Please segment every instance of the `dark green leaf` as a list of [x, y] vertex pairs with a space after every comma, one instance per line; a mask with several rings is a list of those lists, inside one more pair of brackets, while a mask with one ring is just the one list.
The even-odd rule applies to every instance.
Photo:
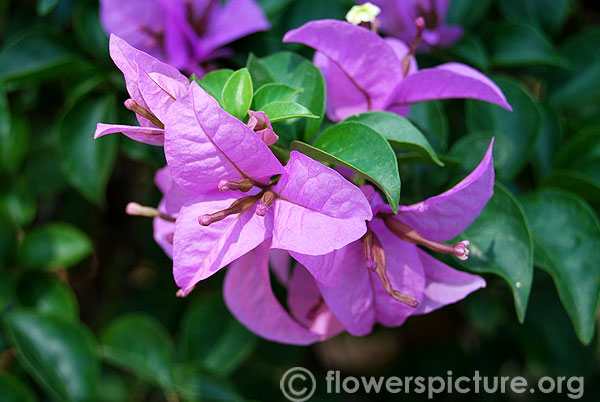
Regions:
[[262, 85], [254, 94], [252, 105], [252, 110], [258, 110], [265, 105], [277, 101], [290, 101], [294, 96], [300, 92], [300, 91], [285, 84], [273, 83]]
[[536, 141], [533, 160], [533, 166], [537, 175], [542, 176], [549, 172], [554, 164], [554, 160], [562, 142], [563, 136], [563, 125], [558, 113], [548, 106], [540, 105], [540, 116], [541, 116], [539, 132]]
[[518, 21], [524, 20], [535, 24], [551, 32], [556, 32], [563, 24], [569, 12], [570, 0], [503, 0], [497, 3], [502, 14], [508, 19]]
[[102, 345], [102, 354], [107, 361], [114, 365], [130, 372], [144, 380], [155, 383], [166, 389], [170, 389], [172, 385], [171, 371], [174, 363], [174, 347], [168, 332], [161, 323], [151, 316], [143, 314], [131, 313], [131, 314], [119, 316], [103, 331], [100, 337]]
[[37, 12], [39, 16], [44, 16], [48, 14], [53, 11], [57, 4], [60, 0], [38, 0], [37, 8]]
[[466, 26], [475, 26], [486, 14], [493, 3], [493, 0], [452, 0], [452, 7], [449, 7], [447, 19], [450, 24], [454, 24]]
[[75, 227], [69, 224], [57, 222], [53, 222], [41, 227], [36, 228], [27, 234], [19, 250], [19, 262], [25, 267], [39, 269], [54, 270], [58, 270], [70, 267], [80, 262], [88, 256], [92, 251], [92, 245], [89, 239], [85, 234]]
[[233, 73], [226, 82], [221, 94], [223, 108], [229, 113], [240, 119], [246, 116], [247, 112], [250, 107], [252, 102], [253, 90], [252, 80], [248, 71], [245, 67]]
[[535, 65], [566, 66], [566, 62], [555, 52], [553, 47], [548, 38], [541, 32], [532, 26], [519, 23], [500, 23], [492, 29], [486, 42], [489, 44], [492, 64], [496, 66], [506, 66], [510, 67]]
[[448, 121], [442, 104], [438, 101], [428, 101], [419, 103], [412, 105], [409, 114], [409, 119], [425, 134], [428, 139], [438, 151], [445, 151], [448, 147]]
[[[14, 175], [19, 171], [29, 145], [30, 136], [29, 121], [23, 116], [17, 116], [7, 117], [0, 110], [0, 118], [8, 118], [8, 124], [11, 124], [8, 136], [0, 132], [0, 146], [2, 149], [0, 156], [0, 169]], [[5, 128], [0, 128], [1, 131]]]
[[489, 65], [489, 56], [483, 43], [478, 37], [472, 34], [468, 33], [456, 44], [450, 49], [451, 52], [463, 59], [469, 64], [482, 70], [486, 70]]
[[184, 364], [176, 367], [174, 374], [177, 394], [183, 396], [185, 401], [205, 401], [210, 402], [223, 401], [240, 402], [244, 400], [227, 380], [213, 375], [205, 370], [201, 365], [195, 364]]
[[[188, 361], [200, 363], [207, 369], [220, 376], [227, 376], [240, 366], [249, 356], [256, 346], [258, 339], [234, 319], [225, 307], [220, 296], [204, 298], [191, 305], [186, 312], [182, 321], [181, 336], [179, 343], [182, 357]], [[211, 322], [210, 327], [206, 326], [206, 322]]]
[[36, 401], [35, 395], [22, 383], [15, 377], [3, 371], [0, 375], [0, 395], [3, 402], [32, 402]]
[[108, 58], [108, 44], [109, 44], [107, 35], [100, 24], [97, 5], [91, 2], [80, 2], [75, 8], [72, 19], [75, 37], [84, 49], [88, 51], [92, 54], [101, 58]]
[[488, 147], [492, 138], [495, 138], [493, 150], [493, 155], [494, 165], [497, 171], [502, 171], [506, 169], [506, 165], [510, 162], [511, 156], [513, 152], [514, 145], [503, 137], [504, 136], [489, 132], [476, 132], [462, 137], [455, 142], [449, 152], [449, 155], [459, 161], [463, 172], [472, 172], [480, 162]]
[[319, 116], [316, 116], [309, 110], [303, 106], [297, 103], [289, 101], [276, 101], [265, 105], [260, 108], [269, 118], [272, 123], [288, 119], [304, 117], [302, 118], [319, 119]]
[[211, 72], [204, 76], [201, 80], [197, 81], [202, 88], [208, 93], [216, 99], [223, 108], [223, 104], [221, 96], [225, 85], [231, 76], [233, 75], [234, 71], [230, 69], [219, 69]]
[[55, 402], [86, 401], [93, 401], [95, 394], [95, 388], [99, 380], [100, 366], [97, 358], [96, 343], [90, 330], [77, 322], [54, 315], [49, 315], [24, 310], [9, 313], [6, 317], [5, 322], [10, 344], [18, 350], [17, 356], [21, 364]]
[[34, 274], [26, 277], [19, 285], [17, 289], [18, 299], [20, 306], [32, 309], [40, 313], [59, 315], [67, 319], [77, 319], [79, 308], [77, 300], [71, 288], [66, 284], [53, 276], [42, 274]]
[[468, 260], [459, 263], [465, 268], [473, 272], [482, 273], [491, 273], [501, 276], [509, 285], [513, 292], [516, 311], [518, 318], [521, 324], [524, 320], [533, 277], [533, 240], [520, 203], [500, 184], [496, 183], [494, 195], [477, 219], [465, 230], [460, 239], [468, 239], [471, 243], [471, 253]]
[[9, 44], [0, 52], [0, 79], [9, 82], [13, 81], [30, 85], [35, 81], [36, 82], [47, 80], [63, 75], [67, 72], [67, 68], [78, 60], [77, 55], [72, 51], [46, 34], [37, 32], [28, 34]]
[[582, 31], [568, 40], [560, 49], [560, 55], [569, 61], [569, 70], [559, 70], [550, 82], [549, 93], [551, 102], [557, 106], [569, 108], [577, 108], [596, 103], [600, 100], [600, 53], [597, 45], [600, 41], [600, 29], [593, 28]]
[[591, 342], [594, 331], [596, 315], [600, 306], [600, 273], [597, 264], [600, 259], [600, 225], [594, 211], [580, 198], [570, 193], [551, 189], [543, 189], [522, 198], [523, 206], [535, 240], [535, 264], [544, 269], [552, 276], [561, 301], [571, 320], [580, 341], [585, 344]]
[[[318, 68], [314, 66], [311, 62], [291, 52], [279, 52], [262, 59], [263, 64], [269, 69], [276, 82], [286, 84], [294, 88], [303, 90], [295, 95], [291, 100], [304, 106], [315, 115], [320, 116], [320, 119], [303, 119], [284, 123], [286, 128], [290, 130], [292, 139], [303, 139], [308, 142], [311, 142], [321, 125], [325, 110], [325, 84], [322, 76]], [[281, 136], [280, 131], [276, 128], [276, 132]]]
[[37, 203], [35, 198], [28, 187], [26, 181], [21, 181], [11, 189], [3, 194], [0, 194], [0, 209], [4, 210], [7, 214], [17, 226], [22, 227], [28, 226], [32, 222], [35, 217], [37, 207]]
[[350, 116], [346, 121], [356, 121], [365, 124], [377, 132], [389, 141], [393, 148], [415, 152], [422, 154], [425, 158], [429, 159], [440, 166], [444, 165], [426, 138], [410, 121], [403, 117], [392, 113], [380, 111], [363, 113], [359, 115]]
[[395, 212], [397, 212], [400, 196], [401, 183], [395, 153], [384, 137], [365, 124], [351, 121], [337, 124], [327, 129], [318, 137], [313, 146], [299, 142], [294, 142], [291, 147], [315, 159], [336, 165], [350, 168], [372, 182], [383, 191], [389, 204]]
[[93, 136], [97, 123], [110, 121], [114, 112], [114, 99], [110, 96], [86, 99], [77, 103], [65, 113], [59, 123], [58, 132], [59, 143], [62, 153], [62, 168], [67, 179], [86, 199], [95, 204], [104, 204], [105, 190], [113, 168], [117, 152], [118, 136], [113, 135], [94, 140]]
[[535, 140], [539, 129], [540, 116], [537, 106], [525, 89], [516, 81], [505, 78], [494, 79], [506, 96], [507, 100], [513, 108], [513, 113], [495, 105], [473, 100], [466, 100], [466, 121], [468, 130], [472, 132], [485, 131], [496, 133], [497, 137], [512, 144], [512, 151], [507, 161], [498, 172], [500, 178], [505, 181], [510, 181], [518, 174], [525, 164], [535, 144]]

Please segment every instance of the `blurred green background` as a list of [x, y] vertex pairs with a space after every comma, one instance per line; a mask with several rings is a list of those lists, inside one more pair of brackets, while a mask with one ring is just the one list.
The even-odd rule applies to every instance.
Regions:
[[[596, 401], [600, 398], [598, 330], [588, 345], [580, 343], [541, 254], [536, 250], [536, 273], [523, 325], [517, 320], [510, 287], [497, 276], [486, 276], [489, 286], [455, 305], [428, 315], [410, 318], [402, 328], [379, 328], [362, 339], [344, 335], [307, 348], [275, 344], [255, 337], [233, 319], [221, 301], [222, 272], [204, 283], [186, 299], [176, 299], [170, 261], [153, 241], [151, 220], [125, 215], [125, 205], [133, 200], [146, 205], [157, 205], [160, 195], [153, 182], [154, 172], [165, 164], [161, 150], [115, 135], [92, 141], [96, 122], [131, 122], [133, 116], [121, 106], [127, 97], [122, 76], [109, 58], [107, 37], [99, 24], [96, 0], [0, 0], [0, 374], [0, 401], [141, 401], [284, 400], [279, 389], [279, 377], [292, 366], [309, 367], [320, 381], [314, 400], [422, 400], [425, 395], [326, 395], [323, 380], [328, 369], [340, 369], [343, 375], [445, 376], [448, 370], [458, 375], [522, 375], [534, 381], [543, 376], [582, 376], [586, 379], [583, 400]], [[573, 242], [573, 254], [554, 256], [556, 264], [577, 264], [593, 256], [580, 250], [593, 250], [599, 243], [598, 215], [600, 203], [600, 13], [597, 2], [559, 0], [453, 0], [448, 20], [466, 27], [465, 38], [454, 47], [418, 57], [420, 67], [455, 60], [465, 62], [496, 79], [516, 111], [510, 114], [476, 101], [429, 102], [414, 107], [410, 116], [449, 163], [443, 170], [420, 162], [401, 164], [404, 205], [447, 189], [450, 183], [473, 167], [491, 135], [497, 138], [495, 155], [498, 180], [523, 203], [536, 244], [545, 237]], [[221, 67], [242, 68], [250, 52], [260, 57], [285, 48], [312, 57], [308, 48], [280, 43], [284, 32], [312, 19], [342, 18], [353, 2], [338, 0], [259, 0], [274, 27], [270, 32], [255, 34], [234, 43], [235, 57], [220, 62]], [[439, 400], [543, 400], [543, 394], [453, 395], [440, 395]], [[600, 283], [600, 268], [568, 285], [573, 293], [585, 282]], [[565, 394], [545, 397], [565, 401]]]

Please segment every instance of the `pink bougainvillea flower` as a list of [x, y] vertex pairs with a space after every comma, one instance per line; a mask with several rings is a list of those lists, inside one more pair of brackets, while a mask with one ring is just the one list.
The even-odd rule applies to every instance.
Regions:
[[153, 145], [162, 146], [164, 142], [164, 122], [169, 107], [176, 99], [187, 92], [189, 85], [189, 80], [176, 69], [133, 47], [117, 36], [111, 34], [110, 41], [110, 53], [111, 57], [124, 76], [128, 92], [131, 98], [125, 101], [126, 108], [135, 112], [140, 126], [132, 126], [98, 123], [94, 138], [108, 134], [120, 132], [137, 141]]
[[[272, 248], [290, 250], [309, 255], [329, 253], [361, 237], [366, 231], [365, 221], [371, 218], [370, 206], [361, 191], [335, 171], [298, 152], [292, 152], [289, 161], [285, 167], [280, 164], [266, 144], [250, 127], [221, 109], [216, 100], [193, 82], [188, 93], [172, 104], [165, 126], [165, 153], [171, 175], [176, 184], [189, 195], [178, 215], [175, 228], [173, 256], [175, 281], [182, 288], [181, 295], [185, 295], [199, 282], [269, 239]], [[281, 175], [276, 184], [271, 184], [271, 177]]]
[[336, 20], [310, 21], [301, 27], [290, 31], [284, 36], [284, 42], [299, 42], [316, 49], [314, 63], [322, 71], [327, 87], [327, 114], [332, 121], [340, 121], [351, 115], [363, 112], [377, 110], [386, 110], [407, 116], [410, 104], [431, 100], [453, 98], [472, 98], [494, 103], [509, 110], [512, 110], [501, 90], [487, 77], [471, 67], [458, 63], [448, 63], [432, 68], [418, 70], [413, 56], [414, 46], [410, 48], [402, 42], [393, 38], [384, 39], [367, 28]]
[[204, 71], [201, 64], [215, 58], [224, 56], [229, 53], [220, 47], [252, 33], [269, 29], [269, 23], [257, 3], [252, 0], [230, 0], [223, 4], [218, 0], [129, 0], [124, 2], [120, 0], [100, 0], [100, 15], [103, 26], [107, 32], [119, 35], [134, 46], [175, 67], [202, 76]]
[[462, 299], [472, 292], [486, 285], [481, 277], [455, 270], [431, 256], [416, 245], [441, 253], [454, 255], [463, 260], [469, 257], [468, 241], [462, 241], [454, 245], [442, 243], [459, 235], [479, 214], [493, 194], [494, 176], [491, 143], [482, 161], [476, 169], [462, 181], [446, 192], [411, 206], [401, 206], [397, 215], [393, 215], [391, 210], [370, 185], [362, 188], [370, 200], [374, 217], [368, 224], [368, 232], [360, 239], [327, 255], [315, 256], [292, 255], [310, 271], [315, 278], [319, 278], [319, 271], [327, 271], [330, 286], [321, 282], [317, 284], [324, 301], [335, 316], [352, 335], [363, 335], [370, 332], [375, 322], [387, 326], [399, 326], [411, 315], [424, 314]]
[[266, 240], [256, 248], [231, 264], [226, 273], [223, 292], [226, 304], [234, 316], [249, 329], [263, 338], [282, 343], [305, 345], [330, 338], [343, 331], [344, 327], [334, 316], [321, 297], [319, 289], [308, 271], [301, 267], [297, 267], [287, 283], [288, 293], [287, 302], [291, 315], [283, 308], [274, 295], [271, 286], [268, 268], [270, 241]]
[[[463, 34], [461, 26], [453, 26], [447, 25], [446, 21], [450, 0], [369, 0], [382, 9], [379, 17], [381, 21], [381, 27], [384, 33], [397, 38], [407, 43], [411, 43], [418, 34], [414, 21], [419, 17], [423, 18], [425, 25], [419, 50], [425, 51], [433, 47], [446, 47], [450, 46], [460, 39]], [[360, 4], [366, 1], [359, 1]]]

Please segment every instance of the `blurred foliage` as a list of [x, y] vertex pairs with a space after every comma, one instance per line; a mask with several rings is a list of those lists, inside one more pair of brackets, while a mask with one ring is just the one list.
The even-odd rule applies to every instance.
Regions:
[[[457, 100], [419, 104], [411, 108], [410, 121], [423, 132], [433, 148], [401, 143], [386, 135], [386, 121], [377, 127], [367, 117], [346, 127], [365, 124], [391, 142], [382, 152], [399, 156], [403, 205], [443, 191], [477, 164], [491, 136], [496, 137], [495, 158], [498, 182], [495, 197], [465, 234], [473, 242], [474, 258], [461, 267], [487, 275], [488, 287], [455, 306], [412, 319], [398, 329], [379, 328], [370, 336], [355, 338], [344, 335], [308, 348], [285, 346], [258, 339], [231, 317], [220, 297], [221, 274], [204, 283], [188, 299], [177, 299], [169, 261], [152, 239], [151, 221], [127, 216], [123, 211], [129, 199], [154, 206], [160, 197], [152, 182], [154, 171], [165, 163], [161, 151], [116, 135], [92, 140], [96, 122], [125, 122], [133, 118], [120, 107], [126, 96], [123, 78], [108, 56], [108, 39], [99, 24], [97, 2], [90, 0], [0, 0], [0, 401], [154, 401], [281, 400], [279, 378], [290, 367], [305, 366], [322, 379], [330, 368], [357, 375], [444, 375], [450, 369], [457, 375], [522, 375], [533, 380], [546, 375], [586, 377], [585, 401], [600, 397], [597, 317], [600, 294], [600, 225], [600, 14], [596, 3], [573, 0], [453, 0], [448, 20], [465, 27], [465, 37], [454, 47], [418, 57], [421, 67], [459, 59], [495, 78], [515, 110], [511, 113], [482, 102]], [[283, 33], [311, 19], [341, 18], [352, 4], [350, 0], [259, 0], [274, 26], [270, 32], [255, 34], [234, 43], [235, 56], [219, 65], [228, 68], [202, 79], [202, 85], [233, 113], [242, 116], [250, 106], [267, 107], [265, 100], [278, 99], [271, 112], [286, 116], [309, 111], [323, 117], [323, 82], [313, 65], [289, 50], [311, 57], [309, 49], [280, 43]], [[312, 143], [315, 155], [327, 154], [326, 139], [337, 135], [320, 118], [278, 122], [275, 128], [287, 146], [295, 139]], [[347, 395], [326, 395], [320, 386], [314, 400], [353, 400]], [[231, 105], [223, 94], [234, 89], [246, 94]], [[449, 400], [480, 400], [478, 395], [451, 395]], [[294, 93], [294, 88], [311, 84], [311, 90]], [[497, 394], [488, 398], [501, 401], [512, 396]], [[364, 174], [378, 181], [377, 168]], [[400, 183], [381, 183], [384, 190]], [[352, 155], [342, 155], [351, 165]]]

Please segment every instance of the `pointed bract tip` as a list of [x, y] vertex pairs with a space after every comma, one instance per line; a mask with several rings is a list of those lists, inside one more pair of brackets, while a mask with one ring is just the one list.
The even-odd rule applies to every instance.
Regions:
[[189, 288], [183, 288], [179, 289], [176, 293], [176, 297], [183, 298], [187, 297], [191, 291], [193, 291], [195, 287], [196, 286], [193, 286]]

